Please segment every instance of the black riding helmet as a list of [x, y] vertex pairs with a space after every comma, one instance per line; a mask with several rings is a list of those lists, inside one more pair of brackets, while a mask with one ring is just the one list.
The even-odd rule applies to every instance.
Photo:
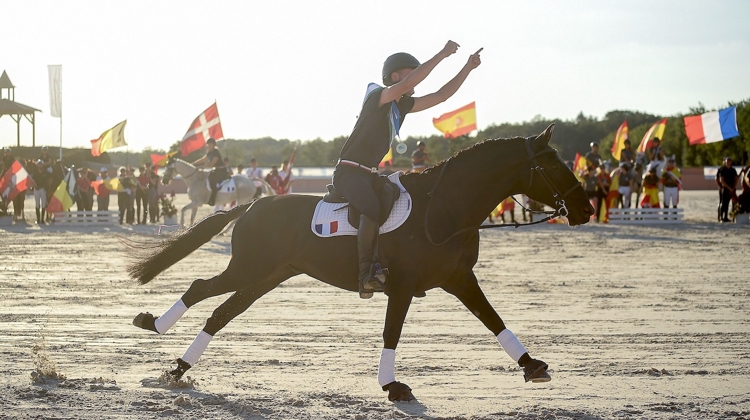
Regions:
[[391, 74], [396, 71], [407, 68], [413, 69], [420, 66], [420, 62], [413, 56], [407, 53], [399, 52], [390, 56], [385, 60], [382, 71], [382, 77], [383, 83], [387, 86], [393, 85], [394, 83], [391, 79]]

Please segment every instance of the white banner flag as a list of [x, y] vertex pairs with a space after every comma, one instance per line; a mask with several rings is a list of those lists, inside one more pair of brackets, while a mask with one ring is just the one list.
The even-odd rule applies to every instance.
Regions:
[[50, 114], [52, 117], [61, 118], [62, 114], [62, 75], [61, 77], [62, 69], [62, 65], [49, 65], [48, 64], [50, 97]]

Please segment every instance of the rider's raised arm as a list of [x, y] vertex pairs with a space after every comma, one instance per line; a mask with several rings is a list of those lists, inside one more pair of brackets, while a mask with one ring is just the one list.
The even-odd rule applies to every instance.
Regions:
[[411, 91], [429, 75], [439, 62], [456, 52], [459, 46], [458, 44], [452, 41], [448, 41], [441, 51], [433, 57], [412, 70], [408, 75], [394, 84], [385, 88], [381, 93], [379, 104], [380, 106], [398, 99], [405, 94]]
[[414, 105], [411, 112], [417, 112], [425, 110], [445, 101], [456, 93], [468, 76], [470, 72], [481, 64], [480, 52], [484, 49], [480, 48], [475, 54], [471, 55], [465, 65], [456, 76], [436, 92], [420, 97], [414, 98]]

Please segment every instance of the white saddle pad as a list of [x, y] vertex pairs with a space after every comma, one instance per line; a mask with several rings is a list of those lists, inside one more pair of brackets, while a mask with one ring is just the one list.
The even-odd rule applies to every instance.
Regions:
[[[223, 181], [220, 185], [218, 192], [221, 193], [221, 192], [228, 193], [234, 193], [236, 190], [236, 184], [233, 178], [234, 177], [232, 177], [228, 179]], [[209, 181], [207, 179], [207, 184], [206, 184], [208, 189], [211, 190], [211, 186]]]
[[[331, 203], [325, 202], [321, 199], [317, 205], [312, 218], [311, 227], [313, 233], [320, 237], [329, 237], [351, 235], [356, 235], [357, 230], [348, 223], [348, 203]], [[400, 182], [399, 177], [404, 173], [399, 171], [387, 177], [398, 186], [401, 192], [399, 199], [395, 202], [394, 206], [387, 220], [380, 228], [380, 234], [388, 233], [396, 229], [404, 223], [408, 218], [412, 208], [412, 201], [410, 195]]]

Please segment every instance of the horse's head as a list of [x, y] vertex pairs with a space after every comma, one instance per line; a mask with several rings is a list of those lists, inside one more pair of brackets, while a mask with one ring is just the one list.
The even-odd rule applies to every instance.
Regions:
[[526, 195], [533, 200], [543, 203], [555, 209], [559, 215], [567, 217], [569, 224], [573, 226], [584, 224], [588, 222], [594, 210], [581, 184], [568, 167], [561, 159], [555, 150], [549, 146], [554, 124], [550, 124], [539, 136], [528, 138], [526, 142], [527, 152], [530, 158], [531, 173]]
[[162, 177], [162, 184], [164, 185], [168, 185], [174, 177], [176, 170], [174, 165], [174, 161], [171, 157], [165, 167], [165, 171]]

